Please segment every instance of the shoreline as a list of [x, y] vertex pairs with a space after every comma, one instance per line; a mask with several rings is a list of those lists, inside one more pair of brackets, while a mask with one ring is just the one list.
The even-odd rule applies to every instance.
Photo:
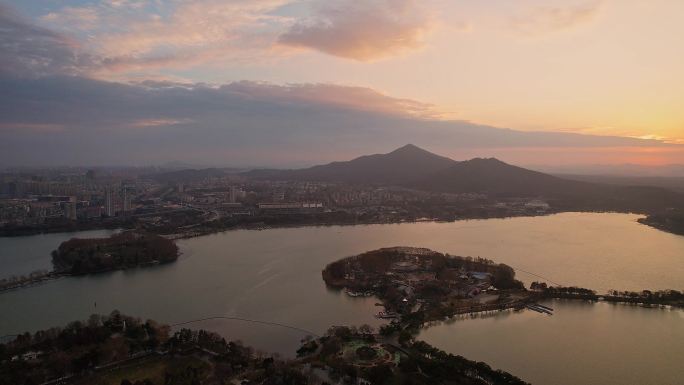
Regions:
[[[351, 223], [347, 222], [322, 222], [298, 224], [262, 225], [241, 225], [212, 231], [181, 234], [182, 233], [162, 234], [158, 235], [172, 240], [198, 238], [202, 236], [243, 230], [254, 231], [259, 231], [279, 229], [307, 228], [312, 227], [333, 227], [337, 226], [342, 227], [374, 225], [394, 225], [424, 223], [439, 223], [443, 224], [470, 221], [501, 219], [528, 218], [544, 217], [561, 214], [579, 213], [639, 215], [645, 218], [647, 214], [635, 212], [605, 211], [556, 211], [537, 214], [506, 215], [502, 216], [481, 216], [465, 217], [452, 220], [426, 219], [421, 219], [394, 221], [367, 221]], [[666, 232], [670, 233], [661, 229], [657, 229]]]
[[[640, 213], [604, 212], [590, 211], [592, 212], [578, 211], [563, 211], [533, 215], [502, 216], [492, 217], [476, 217], [462, 218], [452, 221], [447, 221], [427, 218], [422, 219], [399, 221], [374, 221], [350, 223], [346, 222], [323, 222], [303, 224], [259, 225], [244, 225], [208, 232], [193, 232], [185, 234], [168, 234], [160, 236], [173, 241], [189, 239], [216, 234], [227, 233], [231, 231], [253, 231], [318, 227], [335, 227], [383, 225], [394, 225], [428, 223], [437, 224], [442, 224], [473, 221], [484, 221], [495, 219], [534, 218], [544, 216], [550, 216], [562, 214], [583, 213], [628, 214], [641, 216], [635, 222], [652, 227], [648, 224], [641, 221], [647, 217]], [[45, 275], [11, 286], [0, 288], [0, 294], [33, 286], [44, 284], [56, 279], [73, 275], [60, 272], [52, 271]], [[153, 263], [143, 265], [126, 267], [93, 272], [90, 274], [98, 274], [112, 271], [134, 269], [156, 265]], [[634, 303], [632, 299], [618, 300], [609, 300], [607, 301]], [[662, 305], [659, 303], [649, 302], [644, 304]], [[582, 299], [597, 300], [590, 298], [578, 298]], [[607, 294], [602, 297], [611, 298]]]
[[[276, 229], [315, 227], [349, 226], [366, 225], [398, 224], [417, 223], [451, 223], [463, 221], [496, 219], [531, 218], [548, 216], [567, 213], [593, 213], [616, 214], [630, 214], [642, 216], [637, 222], [661, 231], [677, 235], [682, 235], [664, 226], [658, 226], [647, 221], [648, 213], [629, 211], [599, 210], [552, 210], [542, 213], [529, 213], [498, 215], [485, 215], [461, 217], [455, 219], [421, 218], [381, 221], [314, 221], [307, 223], [281, 223], [277, 224], [255, 223], [240, 224], [215, 228], [201, 228], [202, 224], [198, 224], [199, 229], [190, 229], [176, 233], [154, 232], [153, 233], [172, 240], [192, 238], [237, 230], [254, 230], [258, 231]], [[29, 231], [21, 231], [21, 233], [14, 233], [6, 234], [7, 230], [0, 229], [0, 238], [11, 238], [45, 234], [66, 233], [96, 230], [129, 230], [134, 227], [122, 224], [118, 226], [89, 226], [73, 228], [34, 229]]]
[[106, 269], [78, 274], [62, 272], [52, 271], [43, 276], [20, 283], [16, 285], [3, 288], [0, 288], [0, 295], [9, 292], [46, 284], [59, 279], [73, 277], [80, 277], [104, 274], [119, 271], [124, 271], [132, 269], [146, 268], [174, 263], [178, 259], [166, 262], [159, 262], [159, 261], [142, 264], [135, 266], [130, 266], [110, 269]]
[[59, 273], [53, 271], [41, 277], [34, 279], [29, 280], [15, 285], [2, 288], [0, 288], [0, 294], [4, 294], [4, 293], [23, 289], [42, 285], [59, 279], [70, 275]]
[[651, 216], [646, 216], [637, 220], [637, 222], [641, 224], [655, 229], [664, 232], [675, 235], [684, 236], [684, 230], [674, 226], [661, 223], [656, 220], [652, 219]]
[[328, 264], [322, 271], [322, 278], [328, 288], [345, 292], [354, 298], [359, 292], [364, 296], [373, 296], [378, 299], [384, 310], [379, 312], [375, 317], [392, 320], [384, 327], [388, 333], [417, 330], [427, 323], [444, 321], [461, 315], [499, 312], [513, 309], [517, 311], [526, 308], [553, 316], [553, 309], [540, 305], [540, 300], [561, 299], [636, 305], [652, 308], [666, 307], [684, 309], [684, 293], [674, 289], [627, 291], [612, 290], [604, 294], [599, 294], [594, 290], [573, 286], [547, 286], [547, 282], [533, 282], [528, 289], [516, 279], [514, 270], [509, 266], [483, 258], [476, 259], [440, 253], [429, 249], [410, 247], [390, 247], [370, 251], [336, 260]]

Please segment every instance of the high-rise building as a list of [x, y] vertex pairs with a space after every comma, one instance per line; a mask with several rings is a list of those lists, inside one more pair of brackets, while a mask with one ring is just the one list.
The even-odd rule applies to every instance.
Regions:
[[123, 189], [123, 211], [126, 212], [130, 211], [131, 207], [131, 199], [129, 190], [126, 186]]
[[285, 200], [285, 192], [281, 191], [277, 191], [272, 194], [272, 198], [274, 202], [281, 202]]
[[113, 216], [114, 214], [114, 207], [113, 200], [112, 191], [111, 187], [107, 187], [105, 191], [105, 215], [109, 216]]
[[229, 202], [232, 203], [236, 203], [237, 199], [237, 189], [235, 186], [231, 186], [230, 188], [229, 197]]
[[65, 217], [71, 220], [76, 220], [77, 218], [77, 203], [73, 201], [71, 201], [64, 204], [64, 209]]
[[84, 180], [84, 185], [87, 190], [90, 190], [94, 188], [96, 184], [96, 176], [95, 171], [91, 169], [86, 172]]

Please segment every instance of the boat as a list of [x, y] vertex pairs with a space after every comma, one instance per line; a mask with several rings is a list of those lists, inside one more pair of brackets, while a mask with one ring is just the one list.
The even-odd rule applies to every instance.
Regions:
[[355, 291], [348, 289], [345, 290], [345, 291], [348, 296], [353, 297], [369, 297], [373, 295], [373, 292], [369, 291], [359, 292], [361, 291]]
[[537, 312], [546, 314], [551, 315], [553, 315], [552, 311], [547, 310], [547, 307], [537, 304], [529, 304], [525, 306], [527, 307], [526, 308]]
[[385, 319], [391, 319], [398, 318], [399, 314], [398, 313], [389, 311], [390, 312], [380, 311], [376, 316], [376, 318]]

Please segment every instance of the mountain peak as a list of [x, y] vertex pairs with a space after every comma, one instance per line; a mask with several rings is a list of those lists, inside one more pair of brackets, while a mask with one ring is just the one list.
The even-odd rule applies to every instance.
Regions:
[[430, 152], [410, 143], [409, 143], [401, 147], [394, 150], [394, 151], [390, 152], [390, 154], [395, 153], [406, 153], [410, 152], [414, 153], [415, 152]]
[[[394, 185], [404, 185], [410, 182], [421, 179], [425, 175], [441, 171], [456, 164], [454, 160], [431, 153], [412, 144], [408, 144], [389, 153], [362, 156], [349, 161], [335, 162], [304, 169], [281, 172], [278, 177], [286, 179], [332, 181], [341, 181], [349, 183], [364, 183]], [[274, 173], [268, 173], [268, 177], [274, 177]]]
[[438, 169], [455, 164], [456, 162], [449, 158], [438, 155], [412, 144], [407, 144], [389, 153], [375, 156], [385, 162], [394, 162], [396, 167], [403, 167], [401, 163], [408, 163], [415, 162], [416, 165], [421, 165], [426, 167], [426, 171], [429, 169]]
[[463, 162], [465, 162], [473, 164], [481, 164], [500, 165], [508, 165], [508, 164], [496, 158], [492, 157], [488, 158], [483, 158], [478, 157], [465, 161]]

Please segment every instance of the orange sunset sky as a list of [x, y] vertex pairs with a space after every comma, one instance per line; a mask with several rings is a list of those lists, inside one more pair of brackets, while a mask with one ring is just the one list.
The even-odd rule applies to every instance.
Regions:
[[[170, 139], [164, 151], [144, 153], [133, 145], [125, 156], [101, 152], [101, 164], [130, 160], [137, 164], [174, 160], [220, 163], [301, 165], [387, 150], [402, 143], [413, 142], [452, 157], [493, 156], [523, 164], [607, 164], [636, 163], [652, 165], [684, 163], [684, 31], [684, 1], [674, 0], [492, 0], [488, 1], [418, 0], [237, 0], [233, 1], [79, 0], [50, 1], [26, 0], [0, 2], [5, 52], [0, 63], [3, 90], [23, 88], [34, 91], [3, 96], [13, 110], [0, 120], [0, 132], [9, 150], [32, 143], [82, 140], [97, 148], [95, 130], [112, 142], [147, 141], [146, 135], [169, 135], [187, 144], [183, 151]], [[459, 141], [461, 131], [451, 131], [449, 123], [523, 131], [590, 135], [579, 141], [562, 136], [531, 140], [474, 132], [472, 141]], [[50, 104], [43, 96], [56, 94], [51, 87], [102, 102], [66, 104], [29, 118], [15, 111], [39, 111]], [[95, 162], [97, 151], [77, 157], [51, 149], [65, 164]], [[120, 104], [140, 94], [156, 101], [150, 105]], [[646, 141], [593, 140], [596, 136], [639, 138]], [[32, 159], [15, 154], [3, 160], [31, 163]], [[107, 107], [128, 113], [97, 113]], [[208, 136], [212, 139], [195, 143], [189, 138]], [[249, 149], [263, 158], [248, 157]], [[225, 147], [211, 147], [222, 140]], [[240, 122], [233, 127], [223, 121]]]

